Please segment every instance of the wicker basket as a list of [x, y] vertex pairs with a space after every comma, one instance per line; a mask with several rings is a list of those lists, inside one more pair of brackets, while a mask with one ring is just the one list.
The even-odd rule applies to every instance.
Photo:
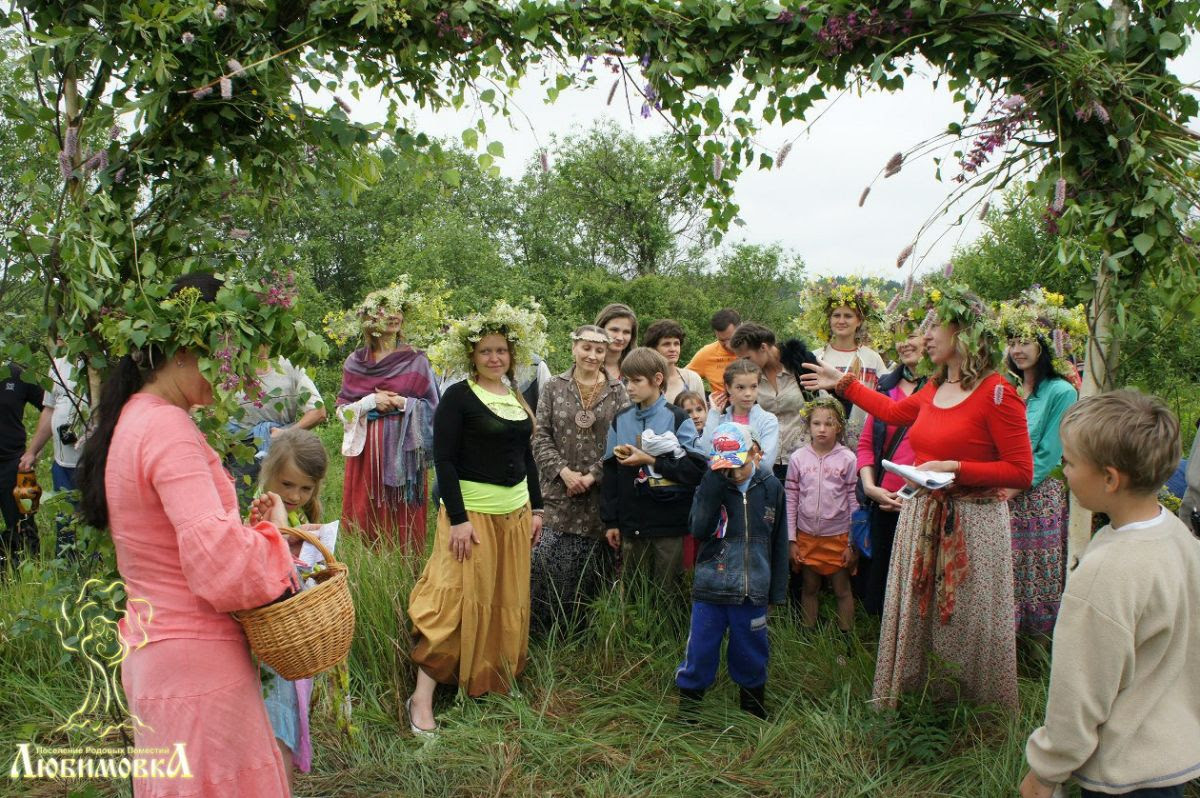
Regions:
[[310, 677], [334, 666], [347, 658], [354, 633], [355, 613], [350, 591], [346, 564], [337, 561], [316, 536], [303, 530], [283, 528], [282, 532], [290, 533], [316, 546], [325, 558], [325, 569], [311, 576], [317, 584], [282, 601], [255, 609], [233, 612], [233, 616], [243, 627], [251, 648], [259, 659], [273, 668], [285, 679], [292, 680]]

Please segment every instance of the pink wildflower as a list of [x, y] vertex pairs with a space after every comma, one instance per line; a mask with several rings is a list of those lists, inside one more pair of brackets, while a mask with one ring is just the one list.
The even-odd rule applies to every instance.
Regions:
[[1026, 101], [1024, 96], [1020, 94], [1015, 94], [1006, 98], [1001, 102], [1000, 107], [1005, 111], [1013, 112], [1024, 108]]
[[778, 168], [782, 168], [786, 159], [792, 148], [794, 142], [788, 141], [780, 149], [776, 159], [776, 164]]
[[71, 181], [73, 174], [73, 168], [71, 156], [64, 150], [59, 153], [58, 158], [61, 174], [64, 181]]
[[539, 162], [543, 173], [549, 173], [550, 169], [549, 157], [547, 152], [544, 150], [539, 153]]
[[352, 108], [348, 102], [344, 99], [337, 95], [334, 95], [334, 100], [343, 111], [348, 115], [350, 115], [352, 111]]
[[614, 81], [607, 98], [606, 105], [611, 105], [617, 89], [621, 82], [620, 77]]
[[233, 228], [229, 230], [228, 236], [232, 239], [242, 241], [246, 241], [252, 236], [249, 230], [238, 228]]
[[195, 35], [189, 31], [185, 31], [181, 36], [181, 41], [185, 46], [189, 46], [193, 43], [195, 39]]
[[889, 314], [893, 313], [896, 309], [899, 303], [901, 298], [901, 294], [896, 294], [890, 301], [885, 310], [886, 313]]
[[1065, 347], [1064, 334], [1062, 330], [1057, 328], [1053, 331], [1052, 338], [1055, 351], [1057, 357], [1062, 358], [1064, 354]]
[[125, 177], [126, 171], [125, 167], [120, 167], [122, 168], [118, 169], [114, 176], [114, 183], [123, 183]]
[[210, 95], [213, 91], [212, 86], [204, 86], [193, 91], [192, 94], [193, 99], [197, 100], [201, 100]]
[[954, 267], [953, 261], [947, 261], [943, 267], [943, 275], [947, 280], [951, 277], [953, 273]]
[[901, 251], [897, 257], [896, 264], [897, 268], [901, 268], [911, 255], [914, 249], [915, 244], [910, 244]]
[[230, 78], [222, 76], [219, 81], [221, 98], [228, 99], [232, 97], [232, 82]]
[[107, 150], [102, 149], [91, 155], [84, 165], [84, 169], [88, 172], [97, 171], [102, 171], [108, 167], [109, 160]]
[[718, 154], [715, 153], [712, 166], [712, 175], [714, 180], [719, 181], [723, 170], [724, 163], [723, 158]]
[[910, 274], [906, 279], [903, 292], [903, 298], [906, 300], [911, 297], [914, 284], [913, 276]]
[[227, 66], [230, 71], [230, 74], [236, 76], [241, 74], [245, 71], [243, 65], [236, 59], [231, 58], [227, 60]]
[[1004, 393], [1004, 382], [1000, 382], [995, 385], [993, 396], [993, 403], [998, 406], [1003, 403]]
[[889, 160], [885, 166], [884, 177], [888, 178], [900, 172], [904, 161], [904, 155], [897, 151]]
[[919, 327], [921, 332], [925, 333], [935, 325], [937, 321], [937, 317], [934, 309], [930, 308], [927, 312]]
[[1060, 214], [1064, 211], [1066, 196], [1066, 191], [1067, 185], [1065, 179], [1059, 178], [1055, 184], [1053, 201], [1049, 207], [1050, 211], [1056, 214]]
[[860, 196], [858, 203], [858, 207], [863, 207], [866, 200], [871, 190], [870, 186], [865, 187]]
[[219, 21], [224, 21], [227, 16], [227, 7], [222, 3], [218, 3], [214, 9], [214, 17]]
[[73, 157], [78, 154], [78, 139], [79, 128], [76, 126], [68, 126], [65, 138], [64, 149], [68, 156]]

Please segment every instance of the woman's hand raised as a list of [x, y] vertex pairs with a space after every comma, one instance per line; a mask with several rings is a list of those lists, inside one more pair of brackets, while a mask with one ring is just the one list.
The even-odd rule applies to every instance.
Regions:
[[804, 363], [802, 367], [810, 372], [800, 376], [800, 381], [803, 388], [809, 391], [823, 390], [832, 392], [843, 375], [839, 370], [818, 359], [816, 364]]

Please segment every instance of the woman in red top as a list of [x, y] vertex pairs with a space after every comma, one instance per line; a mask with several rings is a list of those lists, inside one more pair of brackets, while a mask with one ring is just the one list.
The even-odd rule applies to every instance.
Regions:
[[925, 491], [903, 503], [891, 563], [874, 687], [874, 701], [895, 708], [900, 692], [922, 690], [928, 681], [935, 695], [998, 704], [1015, 713], [1018, 708], [1009, 514], [1000, 489], [1029, 487], [1034, 469], [1023, 404], [1011, 385], [996, 372], [1000, 351], [997, 324], [979, 299], [957, 285], [924, 290], [918, 301], [928, 309], [924, 324], [927, 355], [939, 369], [927, 385], [904, 400], [894, 401], [825, 364], [805, 366], [813, 372], [802, 379], [806, 388], [832, 390], [890, 425], [906, 425], [919, 468], [955, 474], [953, 484], [944, 490]]

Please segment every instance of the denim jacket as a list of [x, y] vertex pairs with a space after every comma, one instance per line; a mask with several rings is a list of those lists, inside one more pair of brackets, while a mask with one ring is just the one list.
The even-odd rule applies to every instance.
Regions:
[[711, 471], [706, 472], [695, 494], [689, 520], [690, 531], [699, 543], [693, 583], [693, 600], [717, 604], [740, 604], [748, 601], [751, 605], [781, 604], [785, 601], [789, 572], [786, 509], [783, 486], [767, 466], [759, 466], [745, 493], [721, 474]]

